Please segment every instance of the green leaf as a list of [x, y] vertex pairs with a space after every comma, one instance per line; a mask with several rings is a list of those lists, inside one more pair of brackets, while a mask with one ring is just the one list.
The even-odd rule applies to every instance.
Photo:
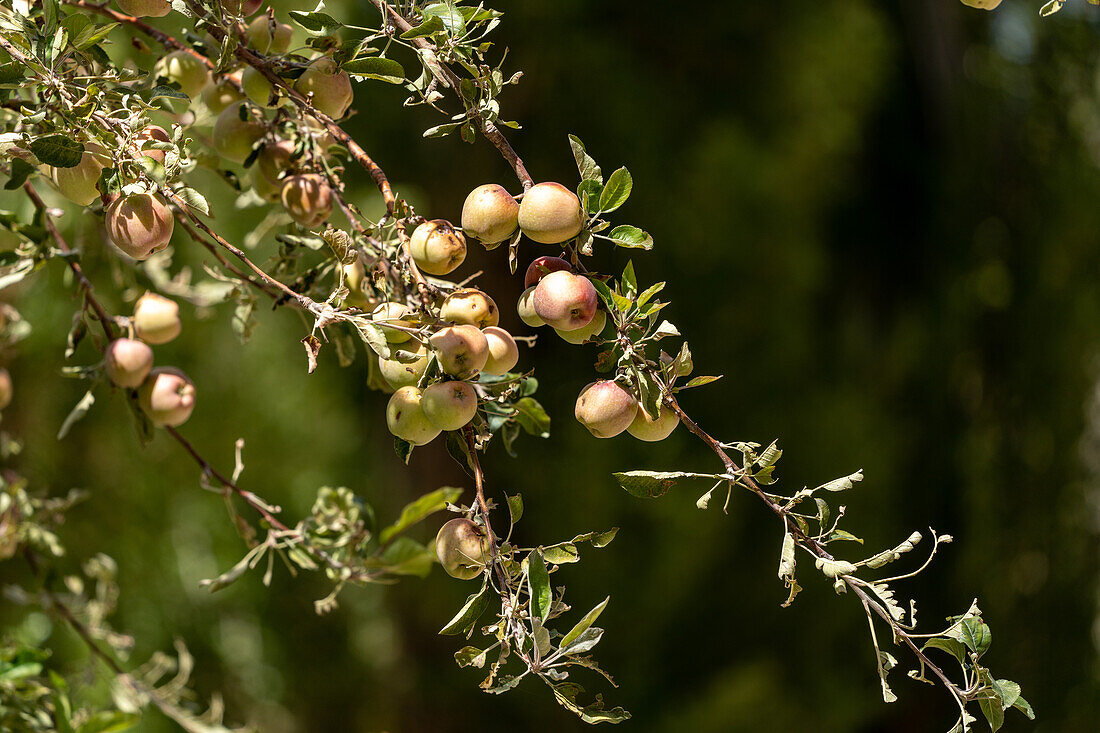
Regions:
[[571, 133], [568, 137], [577, 165], [582, 180], [593, 180], [601, 184], [603, 183], [602, 171], [592, 156], [587, 153], [584, 145], [580, 139]]
[[565, 564], [574, 563], [579, 560], [579, 553], [576, 547], [573, 543], [566, 542], [551, 546], [542, 548], [542, 554], [546, 562], [557, 564]]
[[1003, 726], [1004, 718], [1004, 708], [1001, 700], [999, 696], [994, 694], [992, 697], [983, 697], [978, 700], [979, 706], [989, 725], [991, 730], [995, 733]]
[[526, 432], [539, 437], [548, 438], [550, 427], [550, 417], [538, 401], [530, 397], [524, 397], [517, 401], [514, 406], [517, 411], [516, 419]]
[[611, 230], [606, 236], [617, 246], [627, 248], [638, 248], [646, 250], [651, 250], [653, 246], [653, 237], [640, 228], [630, 225], [618, 225]]
[[966, 649], [959, 641], [949, 638], [937, 637], [928, 640], [922, 648], [922, 650], [930, 648], [940, 649], [952, 655], [961, 663], [966, 659]]
[[408, 40], [411, 39], [424, 37], [434, 33], [446, 30], [443, 22], [440, 17], [434, 15], [429, 17], [423, 22], [407, 31], [401, 34], [400, 38]]
[[853, 487], [854, 483], [862, 481], [864, 477], [861, 469], [856, 472], [848, 476], [835, 479], [822, 485], [818, 488], [826, 491], [835, 492], [843, 491]]
[[462, 488], [442, 487], [420, 497], [403, 508], [399, 517], [394, 523], [382, 530], [378, 540], [385, 545], [393, 537], [435, 512], [445, 510], [447, 503], [454, 503], [463, 493]]
[[632, 189], [632, 178], [629, 172], [624, 166], [611, 174], [600, 197], [600, 209], [605, 212], [611, 212], [622, 206], [630, 196]]
[[73, 408], [62, 424], [57, 435], [57, 439], [61, 440], [65, 437], [76, 422], [83, 418], [95, 403], [95, 397], [92, 389], [89, 389]]
[[30, 175], [35, 172], [36, 168], [20, 158], [16, 157], [12, 159], [11, 168], [11, 175], [9, 180], [4, 187], [5, 190], [14, 190], [22, 186]]
[[577, 192], [583, 208], [586, 213], [591, 214], [596, 214], [599, 210], [599, 205], [600, 197], [603, 191], [603, 186], [599, 181], [592, 179], [585, 179], [578, 185]]
[[606, 709], [601, 696], [596, 694], [594, 703], [582, 707], [577, 701], [578, 694], [584, 693], [584, 688], [578, 684], [570, 682], [564, 682], [556, 685], [546, 682], [551, 686], [557, 702], [564, 707], [577, 715], [586, 723], [595, 724], [605, 722], [615, 724], [628, 720], [631, 716], [629, 712], [620, 707]]
[[1018, 683], [1008, 680], [1001, 679], [992, 682], [992, 686], [1001, 698], [1003, 708], [1007, 710], [1010, 707], [1012, 707], [1020, 696], [1021, 689]]
[[455, 660], [460, 667], [464, 667], [471, 666], [477, 668], [482, 668], [486, 662], [487, 652], [472, 646], [467, 646], [454, 653]]
[[599, 604], [591, 610], [564, 636], [559, 644], [559, 648], [566, 649], [575, 641], [580, 637], [582, 633], [589, 629], [602, 613], [610, 600], [610, 595]]
[[424, 17], [438, 17], [442, 22], [444, 27], [450, 35], [456, 37], [464, 35], [466, 31], [465, 19], [460, 10], [453, 6], [452, 2], [438, 2], [425, 7], [423, 10]]
[[963, 620], [957, 630], [959, 640], [972, 652], [980, 657], [989, 648], [991, 641], [991, 632], [987, 624], [980, 617], [974, 616]]
[[70, 135], [53, 134], [40, 137], [31, 142], [29, 146], [31, 151], [43, 163], [61, 168], [71, 168], [77, 166], [81, 162], [84, 150], [84, 146]]
[[385, 57], [369, 56], [350, 61], [341, 67], [348, 73], [395, 84], [403, 83], [405, 79], [405, 72], [401, 64], [395, 60]]
[[382, 565], [386, 572], [396, 575], [410, 575], [424, 578], [430, 573], [434, 560], [434, 554], [424, 545], [408, 537], [401, 536], [396, 538], [385, 550], [381, 557]]
[[470, 595], [460, 610], [440, 631], [440, 635], [456, 635], [466, 633], [473, 628], [479, 618], [485, 610], [490, 599], [490, 592], [487, 584], [483, 584], [478, 592]]
[[637, 470], [613, 474], [622, 488], [632, 495], [639, 498], [658, 498], [664, 495], [681, 480], [695, 478], [722, 479], [720, 475], [683, 472], [663, 472]]
[[528, 565], [528, 578], [531, 601], [531, 616], [544, 622], [548, 617], [552, 603], [552, 594], [547, 567], [540, 552], [536, 551], [529, 554], [527, 559]]
[[189, 187], [185, 186], [175, 191], [175, 194], [191, 209], [206, 216], [210, 215], [209, 204], [203, 195], [196, 190]]
[[1019, 710], [1030, 720], [1035, 720], [1035, 712], [1029, 702], [1020, 695], [1013, 703], [1011, 706]]
[[165, 85], [158, 85], [145, 93], [146, 99], [150, 101], [157, 98], [168, 98], [177, 99], [185, 101], [190, 101], [188, 95], [178, 89]]
[[513, 525], [519, 521], [523, 514], [524, 506], [522, 497], [519, 493], [513, 496], [507, 496], [507, 500], [510, 518], [510, 523]]
[[[109, 23], [107, 24], [98, 26], [89, 24], [84, 27], [76, 36], [73, 41], [73, 45], [79, 50], [83, 51], [103, 40], [115, 28], [119, 26], [119, 23]], [[69, 16], [72, 17], [81, 17], [79, 16]]]
[[299, 11], [293, 10], [288, 13], [294, 21], [312, 34], [321, 36], [330, 35], [343, 27], [343, 24], [325, 13]]
[[94, 714], [78, 728], [78, 733], [112, 733], [129, 729], [138, 724], [141, 719], [140, 714], [124, 712], [117, 710], [111, 711], [101, 711]]

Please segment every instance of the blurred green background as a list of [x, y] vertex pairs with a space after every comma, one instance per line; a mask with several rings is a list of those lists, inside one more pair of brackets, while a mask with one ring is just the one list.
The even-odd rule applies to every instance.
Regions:
[[[633, 257], [641, 282], [669, 281], [667, 314], [688, 337], [699, 374], [725, 373], [720, 383], [684, 395], [683, 403], [705, 428], [726, 440], [781, 441], [780, 484], [791, 491], [864, 468], [867, 480], [845, 498], [850, 528], [877, 550], [930, 525], [957, 538], [911, 590], [930, 626], [979, 598], [995, 642], [986, 659], [997, 675], [1017, 680], [1040, 716], [1034, 727], [1012, 713], [1006, 730], [1093, 731], [1100, 711], [1097, 532], [1100, 503], [1100, 102], [1097, 89], [1100, 10], [1076, 2], [1049, 20], [1037, 17], [1038, 1], [1007, 0], [992, 14], [966, 8], [955, 0], [696, 3], [497, 2], [506, 15], [496, 40], [526, 77], [503, 97], [504, 115], [525, 126], [510, 136], [537, 180], [576, 181], [566, 133], [579, 134], [607, 172], [625, 163], [634, 175], [635, 193], [619, 218], [651, 231], [657, 249]], [[255, 573], [215, 596], [197, 587], [244, 554], [219, 498], [199, 489], [196, 466], [164, 435], [142, 450], [123, 401], [104, 392], [91, 414], [60, 444], [54, 434], [83, 387], [57, 377], [75, 301], [58, 262], [21, 288], [17, 300], [36, 332], [9, 357], [18, 395], [3, 424], [28, 442], [18, 467], [54, 492], [80, 485], [93, 493], [62, 531], [73, 559], [101, 550], [119, 560], [123, 594], [115, 625], [137, 638], [136, 661], [183, 638], [197, 658], [197, 688], [224, 692], [230, 719], [276, 733], [342, 731], [574, 730], [584, 728], [534, 681], [498, 698], [478, 692], [479, 672], [459, 669], [450, 657], [461, 643], [434, 635], [471, 589], [436, 570], [427, 580], [343, 592], [339, 611], [317, 618], [311, 604], [329, 590], [320, 579], [277, 572], [270, 591]], [[949, 727], [953, 706], [942, 692], [905, 679], [906, 658], [893, 678], [898, 703], [882, 704], [862, 609], [803, 567], [804, 591], [789, 610], [775, 576], [782, 528], [747, 494], [702, 513], [688, 491], [645, 502], [618, 490], [609, 473], [632, 468], [714, 470], [714, 459], [682, 430], [660, 445], [594, 440], [571, 418], [575, 394], [592, 376], [593, 350], [568, 346], [550, 335], [520, 362], [537, 367], [554, 430], [549, 441], [523, 437], [516, 460], [494, 445], [487, 463], [491, 494], [522, 492], [527, 505], [520, 541], [546, 544], [589, 530], [622, 527], [615, 543], [561, 572], [578, 613], [611, 594], [599, 658], [622, 686], [607, 696], [635, 714], [628, 728], [647, 731], [930, 731]], [[246, 439], [244, 485], [301, 518], [321, 485], [349, 485], [388, 519], [417, 494], [443, 484], [471, 485], [439, 444], [416, 452], [408, 469], [394, 457], [383, 417], [384, 395], [367, 391], [364, 355], [342, 370], [328, 348], [315, 375], [305, 374], [302, 320], [287, 310], [263, 313], [251, 344], [242, 346], [229, 327], [230, 308], [187, 308], [183, 337], [156, 350], [158, 361], [183, 367], [200, 386], [199, 408], [182, 433], [228, 470], [235, 438]], [[419, 137], [439, 116], [401, 107], [402, 89], [364, 82], [348, 128], [424, 215], [457, 219], [465, 192], [479, 183], [516, 181], [491, 146]], [[114, 310], [128, 313], [117, 288], [128, 283], [98, 240], [97, 221], [72, 212], [74, 239], [85, 247], [90, 274]], [[462, 273], [486, 270], [479, 283], [505, 306], [521, 292], [500, 253], [473, 252]], [[236, 215], [223, 200], [217, 228], [238, 241], [260, 215]], [[325, 11], [350, 22], [375, 23], [369, 3], [334, 1]], [[353, 171], [354, 198], [367, 208], [378, 199], [365, 175]], [[598, 268], [619, 273], [629, 254], [600, 251]], [[153, 713], [140, 730], [172, 730]], [[529, 332], [506, 306], [502, 325]], [[521, 264], [541, 252], [524, 243]], [[72, 644], [62, 630], [49, 643]], [[5, 192], [2, 208], [22, 205]]]

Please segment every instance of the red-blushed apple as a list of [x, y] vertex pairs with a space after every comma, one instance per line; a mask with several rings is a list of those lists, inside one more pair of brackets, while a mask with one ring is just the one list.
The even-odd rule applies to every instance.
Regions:
[[505, 330], [497, 326], [490, 326], [482, 330], [489, 348], [489, 357], [481, 372], [490, 375], [504, 375], [517, 365], [519, 358], [518, 347], [513, 337]]
[[295, 88], [302, 94], [307, 96], [312, 93], [312, 104], [317, 109], [335, 120], [343, 117], [353, 100], [353, 93], [349, 75], [338, 68], [332, 58], [325, 56], [313, 60], [295, 83]]
[[152, 370], [138, 391], [139, 405], [153, 424], [158, 427], [176, 427], [187, 421], [195, 408], [196, 390], [190, 379], [180, 370], [173, 367], [160, 367]]
[[315, 173], [308, 173], [286, 177], [281, 190], [280, 198], [284, 208], [299, 225], [310, 229], [319, 227], [331, 214], [333, 203], [332, 191], [325, 177]]
[[427, 418], [422, 405], [423, 392], [415, 386], [403, 386], [396, 390], [388, 402], [386, 412], [387, 426], [391, 434], [416, 446], [426, 445], [440, 434], [441, 430], [433, 425]]
[[578, 235], [584, 225], [584, 217], [579, 200], [573, 192], [559, 183], [548, 182], [535, 185], [525, 193], [521, 202], [518, 215], [518, 223], [525, 236], [534, 241], [545, 244], [555, 244], [564, 242]]
[[111, 342], [106, 351], [104, 365], [105, 372], [112, 383], [122, 388], [137, 388], [143, 383], [153, 367], [154, 351], [146, 344], [136, 339], [120, 338]]
[[138, 338], [149, 344], [159, 345], [170, 342], [178, 336], [182, 328], [179, 316], [179, 306], [175, 301], [155, 293], [147, 292], [136, 301], [131, 322]]
[[13, 384], [11, 376], [7, 369], [0, 367], [0, 411], [9, 406], [13, 398]]
[[430, 343], [435, 352], [441, 368], [445, 373], [460, 379], [469, 378], [483, 369], [489, 358], [489, 349], [487, 339], [476, 326], [463, 324], [443, 328], [430, 337]]
[[589, 384], [581, 392], [575, 405], [575, 418], [597, 438], [611, 438], [625, 431], [632, 423], [638, 411], [638, 402], [634, 396], [617, 382], [606, 380], [601, 380]]
[[514, 232], [518, 225], [519, 206], [514, 197], [498, 184], [485, 184], [474, 189], [467, 197], [462, 208], [461, 221], [463, 232], [486, 244], [497, 244], [509, 238]]
[[444, 381], [432, 384], [424, 389], [421, 404], [425, 414], [433, 425], [441, 430], [450, 431], [459, 430], [471, 421], [476, 414], [478, 405], [478, 398], [475, 390], [469, 383], [461, 381]]
[[462, 288], [454, 291], [445, 298], [440, 310], [440, 316], [442, 320], [458, 324], [470, 324], [482, 329], [489, 326], [495, 326], [499, 321], [499, 311], [494, 301], [484, 292], [476, 288]]
[[419, 269], [428, 274], [439, 276], [448, 274], [460, 266], [465, 259], [467, 252], [465, 238], [446, 220], [438, 219], [423, 222], [414, 230], [409, 242], [410, 253]]
[[456, 518], [449, 521], [442, 526], [436, 536], [435, 545], [437, 557], [445, 572], [456, 579], [469, 580], [479, 576], [491, 557], [491, 544], [486, 532], [474, 522], [466, 518]]
[[606, 323], [606, 316], [603, 310], [598, 310], [593, 318], [587, 325], [575, 330], [567, 331], [555, 329], [555, 332], [564, 340], [572, 344], [582, 344], [594, 336], [602, 332]]
[[662, 408], [657, 419], [653, 419], [639, 406], [636, 416], [628, 428], [628, 433], [637, 439], [647, 442], [658, 442], [668, 437], [675, 429], [680, 420], [673, 410], [667, 407]]
[[154, 143], [170, 143], [171, 139], [168, 133], [164, 128], [157, 125], [149, 125], [142, 129], [134, 138], [134, 140], [143, 156], [147, 157], [163, 165], [165, 161], [165, 150], [148, 147]]
[[159, 194], [143, 193], [132, 193], [118, 197], [107, 207], [104, 222], [109, 241], [125, 254], [137, 260], [144, 260], [167, 246], [174, 230], [174, 218], [167, 204]]
[[598, 297], [595, 287], [587, 277], [564, 271], [558, 271], [545, 275], [536, 287], [532, 298], [535, 311], [542, 320], [556, 329], [563, 331], [576, 330], [589, 324], [597, 313]]
[[573, 272], [572, 264], [562, 258], [553, 256], [540, 256], [531, 262], [525, 273], [525, 278], [524, 287], [527, 288], [538, 284], [539, 281], [549, 273], [557, 271], [564, 271]]

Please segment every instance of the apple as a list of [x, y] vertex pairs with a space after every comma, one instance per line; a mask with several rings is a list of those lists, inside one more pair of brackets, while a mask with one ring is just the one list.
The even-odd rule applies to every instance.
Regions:
[[627, 430], [634, 420], [639, 409], [637, 399], [617, 382], [606, 380], [601, 380], [589, 384], [581, 392], [575, 405], [575, 418], [597, 438], [611, 438]]
[[87, 143], [80, 162], [73, 168], [62, 168], [52, 167], [50, 175], [52, 181], [59, 192], [71, 201], [81, 206], [88, 206], [101, 196], [96, 186], [99, 180], [101, 172], [106, 166], [106, 162], [110, 160], [103, 148], [95, 143]]
[[540, 256], [531, 262], [525, 273], [524, 287], [527, 288], [538, 284], [543, 277], [552, 272], [559, 271], [573, 272], [573, 268], [571, 264], [563, 258], [551, 256]]
[[395, 389], [405, 386], [416, 385], [424, 375], [430, 358], [430, 353], [424, 344], [417, 344], [415, 350], [411, 352], [419, 356], [413, 362], [402, 362], [395, 359], [385, 359], [378, 357], [379, 370], [387, 383]]
[[332, 191], [325, 177], [311, 173], [291, 176], [285, 179], [280, 196], [283, 206], [296, 222], [306, 228], [316, 228], [326, 220], [332, 211]]
[[491, 545], [488, 536], [476, 523], [466, 518], [455, 518], [444, 524], [437, 533], [435, 544], [437, 557], [445, 572], [455, 578], [465, 580], [473, 579], [480, 575], [491, 557]]
[[155, 293], [146, 292], [135, 304], [132, 322], [136, 336], [147, 343], [157, 345], [170, 342], [178, 336], [182, 328], [179, 316], [179, 306], [175, 301]]
[[228, 11], [235, 13], [239, 13], [242, 17], [247, 17], [253, 14], [261, 7], [263, 0], [222, 0], [223, 8]]
[[579, 200], [574, 193], [559, 183], [548, 182], [535, 185], [524, 194], [518, 213], [518, 223], [524, 235], [536, 242], [547, 244], [561, 243], [578, 235], [584, 224], [584, 217]]
[[532, 300], [535, 311], [542, 320], [556, 329], [563, 331], [576, 330], [589, 324], [597, 313], [598, 297], [595, 287], [587, 277], [564, 271], [555, 271], [545, 276], [535, 287]]
[[132, 193], [118, 197], [106, 208], [105, 227], [109, 241], [125, 254], [137, 260], [143, 260], [166, 247], [171, 239], [174, 227], [174, 218], [167, 204], [159, 194], [145, 193]]
[[404, 317], [411, 312], [410, 308], [404, 304], [395, 302], [386, 302], [377, 306], [372, 313], [372, 320], [380, 325], [389, 343], [396, 344], [403, 343], [409, 340], [412, 335], [407, 332], [387, 327], [387, 323], [411, 328], [415, 327], [415, 323]]
[[342, 118], [353, 100], [353, 93], [349, 75], [337, 67], [335, 62], [330, 57], [322, 56], [313, 61], [295, 83], [295, 89], [305, 96], [312, 94], [312, 103], [315, 108], [334, 119]]
[[0, 410], [4, 409], [11, 403], [13, 396], [13, 384], [11, 376], [7, 369], [0, 367]]
[[445, 298], [440, 310], [440, 316], [442, 320], [458, 324], [468, 324], [483, 328], [496, 325], [499, 321], [499, 311], [494, 301], [484, 292], [475, 288], [462, 288], [454, 291]]
[[271, 143], [265, 143], [258, 155], [256, 162], [256, 166], [262, 175], [272, 182], [279, 180], [280, 175], [290, 167], [296, 147], [292, 140], [280, 139]]
[[604, 312], [598, 310], [590, 322], [585, 326], [570, 331], [566, 331], [555, 329], [555, 332], [564, 340], [572, 344], [582, 344], [594, 336], [602, 332], [606, 323], [606, 316]]
[[198, 97], [210, 81], [209, 69], [200, 59], [190, 52], [182, 50], [176, 50], [163, 57], [153, 66], [153, 77], [162, 77], [179, 85], [181, 91], [193, 100]]
[[115, 0], [118, 6], [122, 12], [134, 17], [162, 17], [168, 14], [172, 9], [170, 0]]
[[370, 306], [368, 274], [365, 263], [361, 254], [358, 254], [352, 262], [340, 265], [344, 278], [344, 284], [349, 291], [344, 301], [346, 305], [364, 309]]
[[513, 337], [505, 330], [497, 326], [483, 328], [482, 332], [486, 339], [489, 349], [489, 357], [481, 372], [490, 375], [504, 375], [511, 371], [516, 365], [519, 359], [518, 347]]
[[232, 103], [246, 99], [234, 84], [241, 84], [243, 76], [243, 71], [238, 69], [224, 76], [206, 88], [201, 95], [202, 100], [213, 115], [218, 115]]
[[243, 71], [242, 78], [242, 87], [247, 97], [255, 103], [261, 106], [270, 108], [278, 105], [278, 96], [273, 97], [274, 88], [271, 82], [258, 70], [250, 66]]
[[679, 423], [679, 419], [674, 411], [666, 407], [660, 410], [659, 416], [654, 420], [639, 406], [637, 414], [627, 430], [633, 437], [646, 442], [658, 442], [668, 437], [674, 430]]
[[265, 201], [272, 203], [280, 202], [283, 183], [281, 180], [272, 181], [262, 174], [257, 170], [253, 169], [251, 173], [251, 182], [253, 190], [257, 196]]
[[527, 325], [536, 328], [546, 325], [546, 322], [540, 317], [535, 309], [533, 296], [536, 289], [535, 285], [526, 289], [521, 295], [517, 303], [517, 313], [521, 320]]
[[469, 378], [483, 369], [489, 359], [489, 349], [487, 339], [476, 326], [463, 324], [443, 328], [430, 337], [430, 343], [435, 351], [441, 368], [445, 373], [460, 379]]
[[287, 52], [292, 41], [293, 29], [288, 25], [273, 20], [266, 15], [261, 15], [252, 20], [245, 33], [247, 43], [251, 48], [263, 54], [272, 55], [279, 55]]
[[[250, 156], [255, 143], [261, 139], [265, 131], [265, 125], [256, 119], [245, 101], [238, 101], [227, 106], [218, 116], [212, 129], [212, 141], [215, 151], [222, 157], [232, 162], [241, 164]], [[240, 115], [243, 107], [246, 111], [246, 119], [242, 120]]]
[[192, 382], [181, 370], [171, 367], [161, 367], [152, 370], [138, 391], [139, 404], [154, 425], [160, 427], [176, 427], [187, 421], [191, 415], [195, 405], [196, 391]]
[[465, 239], [461, 233], [455, 230], [447, 220], [438, 219], [421, 223], [414, 231], [409, 242], [410, 253], [419, 269], [429, 274], [439, 276], [448, 274], [460, 266], [465, 259], [467, 251]]
[[424, 389], [421, 406], [430, 422], [436, 427], [446, 431], [459, 430], [474, 418], [478, 407], [478, 399], [476, 391], [469, 383], [461, 381], [445, 381], [433, 384]]
[[464, 232], [486, 244], [497, 244], [509, 238], [518, 226], [519, 205], [511, 194], [503, 187], [497, 184], [485, 184], [474, 189], [467, 197], [462, 208], [461, 225]]
[[120, 338], [111, 342], [106, 351], [104, 369], [111, 382], [117, 386], [125, 388], [137, 388], [143, 383], [153, 367], [154, 352], [148, 345], [139, 340], [127, 338]]
[[151, 143], [170, 143], [171, 139], [167, 131], [163, 128], [157, 125], [147, 125], [133, 138], [143, 156], [147, 157], [163, 165], [165, 161], [165, 151], [160, 149], [151, 148], [147, 149], [146, 146]]
[[415, 386], [403, 386], [396, 390], [388, 402], [386, 416], [388, 429], [393, 435], [417, 446], [426, 445], [442, 432], [428, 420], [422, 405], [423, 392]]

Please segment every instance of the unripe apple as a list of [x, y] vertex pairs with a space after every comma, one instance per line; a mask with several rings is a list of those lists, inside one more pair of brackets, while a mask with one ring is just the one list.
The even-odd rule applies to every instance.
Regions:
[[517, 313], [521, 320], [527, 325], [536, 328], [547, 324], [537, 313], [534, 306], [534, 293], [537, 287], [531, 286], [524, 291], [517, 302]]
[[671, 434], [679, 423], [679, 419], [675, 412], [667, 407], [661, 410], [658, 418], [654, 421], [644, 410], [639, 407], [637, 414], [628, 428], [629, 434], [638, 439], [647, 442], [657, 442], [665, 439]]
[[118, 6], [122, 12], [135, 17], [162, 17], [168, 14], [172, 10], [170, 0], [115, 0]]
[[368, 290], [369, 285], [367, 268], [361, 255], [359, 255], [352, 262], [340, 265], [344, 276], [344, 283], [349, 292], [344, 301], [346, 305], [364, 309], [370, 306], [370, 302]]
[[482, 330], [489, 348], [489, 357], [481, 372], [490, 375], [504, 375], [517, 365], [519, 358], [519, 350], [514, 338], [505, 330], [497, 326], [490, 326]]
[[293, 29], [289, 25], [274, 21], [274, 32], [272, 32], [272, 23], [267, 15], [260, 15], [249, 24], [246, 33], [247, 44], [253, 49], [261, 53], [269, 55], [278, 55], [286, 53], [292, 41]]
[[581, 392], [575, 405], [575, 418], [597, 438], [611, 438], [625, 431], [632, 423], [638, 411], [638, 403], [633, 395], [616, 382], [607, 380], [601, 380], [589, 384]]
[[566, 331], [555, 329], [555, 332], [565, 341], [572, 344], [582, 344], [589, 339], [602, 331], [606, 323], [606, 316], [604, 312], [598, 310], [590, 322], [585, 326], [570, 331]]
[[106, 351], [104, 367], [106, 373], [111, 382], [117, 386], [125, 388], [136, 388], [142, 384], [152, 369], [154, 356], [151, 348], [147, 344], [135, 339], [121, 338], [111, 342]]
[[326, 179], [318, 174], [301, 174], [286, 178], [281, 190], [281, 201], [284, 208], [298, 224], [306, 228], [316, 228], [326, 220], [332, 211], [333, 202], [332, 191]]
[[353, 99], [353, 93], [348, 73], [338, 69], [334, 61], [325, 55], [313, 61], [295, 83], [295, 88], [303, 95], [313, 94], [313, 106], [333, 119], [339, 119], [345, 114]]
[[379, 357], [378, 361], [380, 372], [387, 383], [395, 389], [405, 386], [416, 385], [424, 374], [430, 359], [430, 353], [424, 344], [419, 344], [413, 352], [419, 357], [413, 362], [403, 362], [396, 360], [390, 360]]
[[458, 324], [468, 324], [483, 328], [496, 325], [499, 321], [499, 311], [494, 301], [484, 292], [475, 288], [461, 288], [450, 293], [442, 304], [439, 317], [443, 320]]
[[547, 275], [552, 272], [559, 271], [573, 272], [573, 268], [571, 264], [563, 258], [552, 256], [540, 256], [531, 262], [525, 273], [524, 286], [526, 288], [536, 285]]
[[197, 98], [210, 81], [210, 73], [205, 64], [194, 55], [186, 51], [178, 50], [170, 53], [160, 59], [154, 66], [153, 73], [154, 77], [162, 77], [179, 85], [181, 91], [193, 100]]
[[535, 311], [542, 320], [556, 329], [564, 331], [576, 330], [589, 324], [597, 312], [598, 296], [595, 288], [589, 278], [564, 271], [557, 271], [545, 276], [535, 287], [532, 299]]
[[403, 318], [410, 313], [410, 308], [404, 304], [395, 302], [386, 302], [377, 306], [371, 314], [372, 320], [380, 325], [389, 343], [395, 344], [404, 343], [412, 337], [410, 333], [396, 329], [387, 327], [387, 323], [411, 328], [415, 326], [413, 321]]
[[234, 81], [238, 84], [242, 83], [243, 70], [237, 70], [226, 75], [205, 89], [202, 95], [202, 100], [213, 115], [218, 115], [230, 105], [245, 98], [232, 82]]
[[167, 131], [162, 127], [155, 125], [149, 125], [144, 128], [136, 135], [134, 139], [142, 155], [151, 159], [163, 165], [165, 161], [165, 151], [158, 149], [146, 149], [147, 144], [152, 143], [170, 143], [171, 139]]
[[429, 274], [439, 276], [448, 274], [461, 265], [465, 258], [467, 251], [465, 239], [461, 233], [455, 230], [447, 220], [438, 219], [421, 223], [414, 231], [409, 242], [410, 253], [419, 269]]
[[101, 195], [96, 185], [108, 159], [103, 148], [96, 144], [90, 143], [85, 145], [85, 150], [77, 166], [70, 168], [51, 168], [51, 179], [58, 191], [72, 202], [82, 206], [88, 206]]
[[268, 202], [275, 203], [280, 201], [283, 183], [282, 180], [272, 181], [255, 169], [252, 170], [251, 177], [251, 182], [253, 190], [261, 199]]
[[0, 410], [4, 409], [11, 403], [13, 396], [13, 384], [11, 376], [7, 369], [0, 367]]
[[262, 175], [272, 182], [279, 180], [280, 175], [290, 167], [292, 158], [295, 151], [295, 145], [291, 140], [280, 139], [275, 142], [265, 144], [258, 155], [256, 162], [256, 166]]
[[143, 260], [167, 246], [171, 238], [174, 227], [174, 218], [167, 204], [159, 194], [143, 193], [132, 193], [115, 199], [106, 209], [105, 226], [108, 238], [118, 249], [134, 259]]
[[255, 103], [264, 107], [276, 107], [279, 99], [272, 100], [273, 85], [260, 71], [250, 66], [243, 71], [242, 78], [242, 87], [247, 97]]
[[391, 434], [416, 446], [425, 445], [439, 435], [441, 431], [429, 421], [423, 409], [422, 402], [423, 392], [415, 386], [405, 386], [396, 390], [388, 402], [386, 413], [387, 425]]
[[446, 381], [433, 384], [424, 389], [421, 404], [425, 414], [431, 423], [442, 430], [449, 431], [459, 430], [471, 421], [477, 412], [478, 402], [476, 391], [469, 383], [461, 381]]
[[155, 293], [147, 292], [136, 301], [132, 321], [134, 330], [139, 339], [147, 343], [157, 345], [170, 342], [178, 336], [182, 328], [179, 316], [179, 306], [175, 301]]
[[557, 244], [577, 236], [583, 227], [584, 217], [579, 200], [574, 193], [559, 183], [548, 182], [535, 185], [524, 194], [518, 213], [518, 223], [524, 235], [536, 242], [547, 244]]
[[473, 579], [480, 575], [491, 557], [490, 541], [486, 533], [474, 522], [465, 518], [455, 518], [444, 524], [437, 534], [435, 545], [438, 559], [445, 572], [455, 578], [465, 580]]
[[152, 370], [138, 391], [139, 405], [155, 426], [177, 427], [188, 420], [195, 406], [196, 390], [190, 379], [181, 370], [171, 367], [161, 367]]
[[244, 162], [251, 154], [253, 146], [264, 134], [265, 126], [250, 114], [246, 120], [240, 120], [241, 107], [248, 109], [245, 101], [238, 101], [227, 106], [218, 116], [212, 129], [212, 139], [213, 147], [219, 155], [228, 160], [239, 164]]
[[511, 194], [503, 187], [497, 184], [485, 184], [474, 189], [467, 197], [464, 203], [461, 216], [461, 225], [464, 232], [487, 244], [496, 244], [509, 238], [518, 226], [519, 205]]
[[485, 335], [475, 326], [465, 324], [445, 327], [431, 336], [430, 343], [435, 351], [441, 368], [445, 373], [463, 379], [469, 378], [483, 369], [489, 359], [489, 348]]

